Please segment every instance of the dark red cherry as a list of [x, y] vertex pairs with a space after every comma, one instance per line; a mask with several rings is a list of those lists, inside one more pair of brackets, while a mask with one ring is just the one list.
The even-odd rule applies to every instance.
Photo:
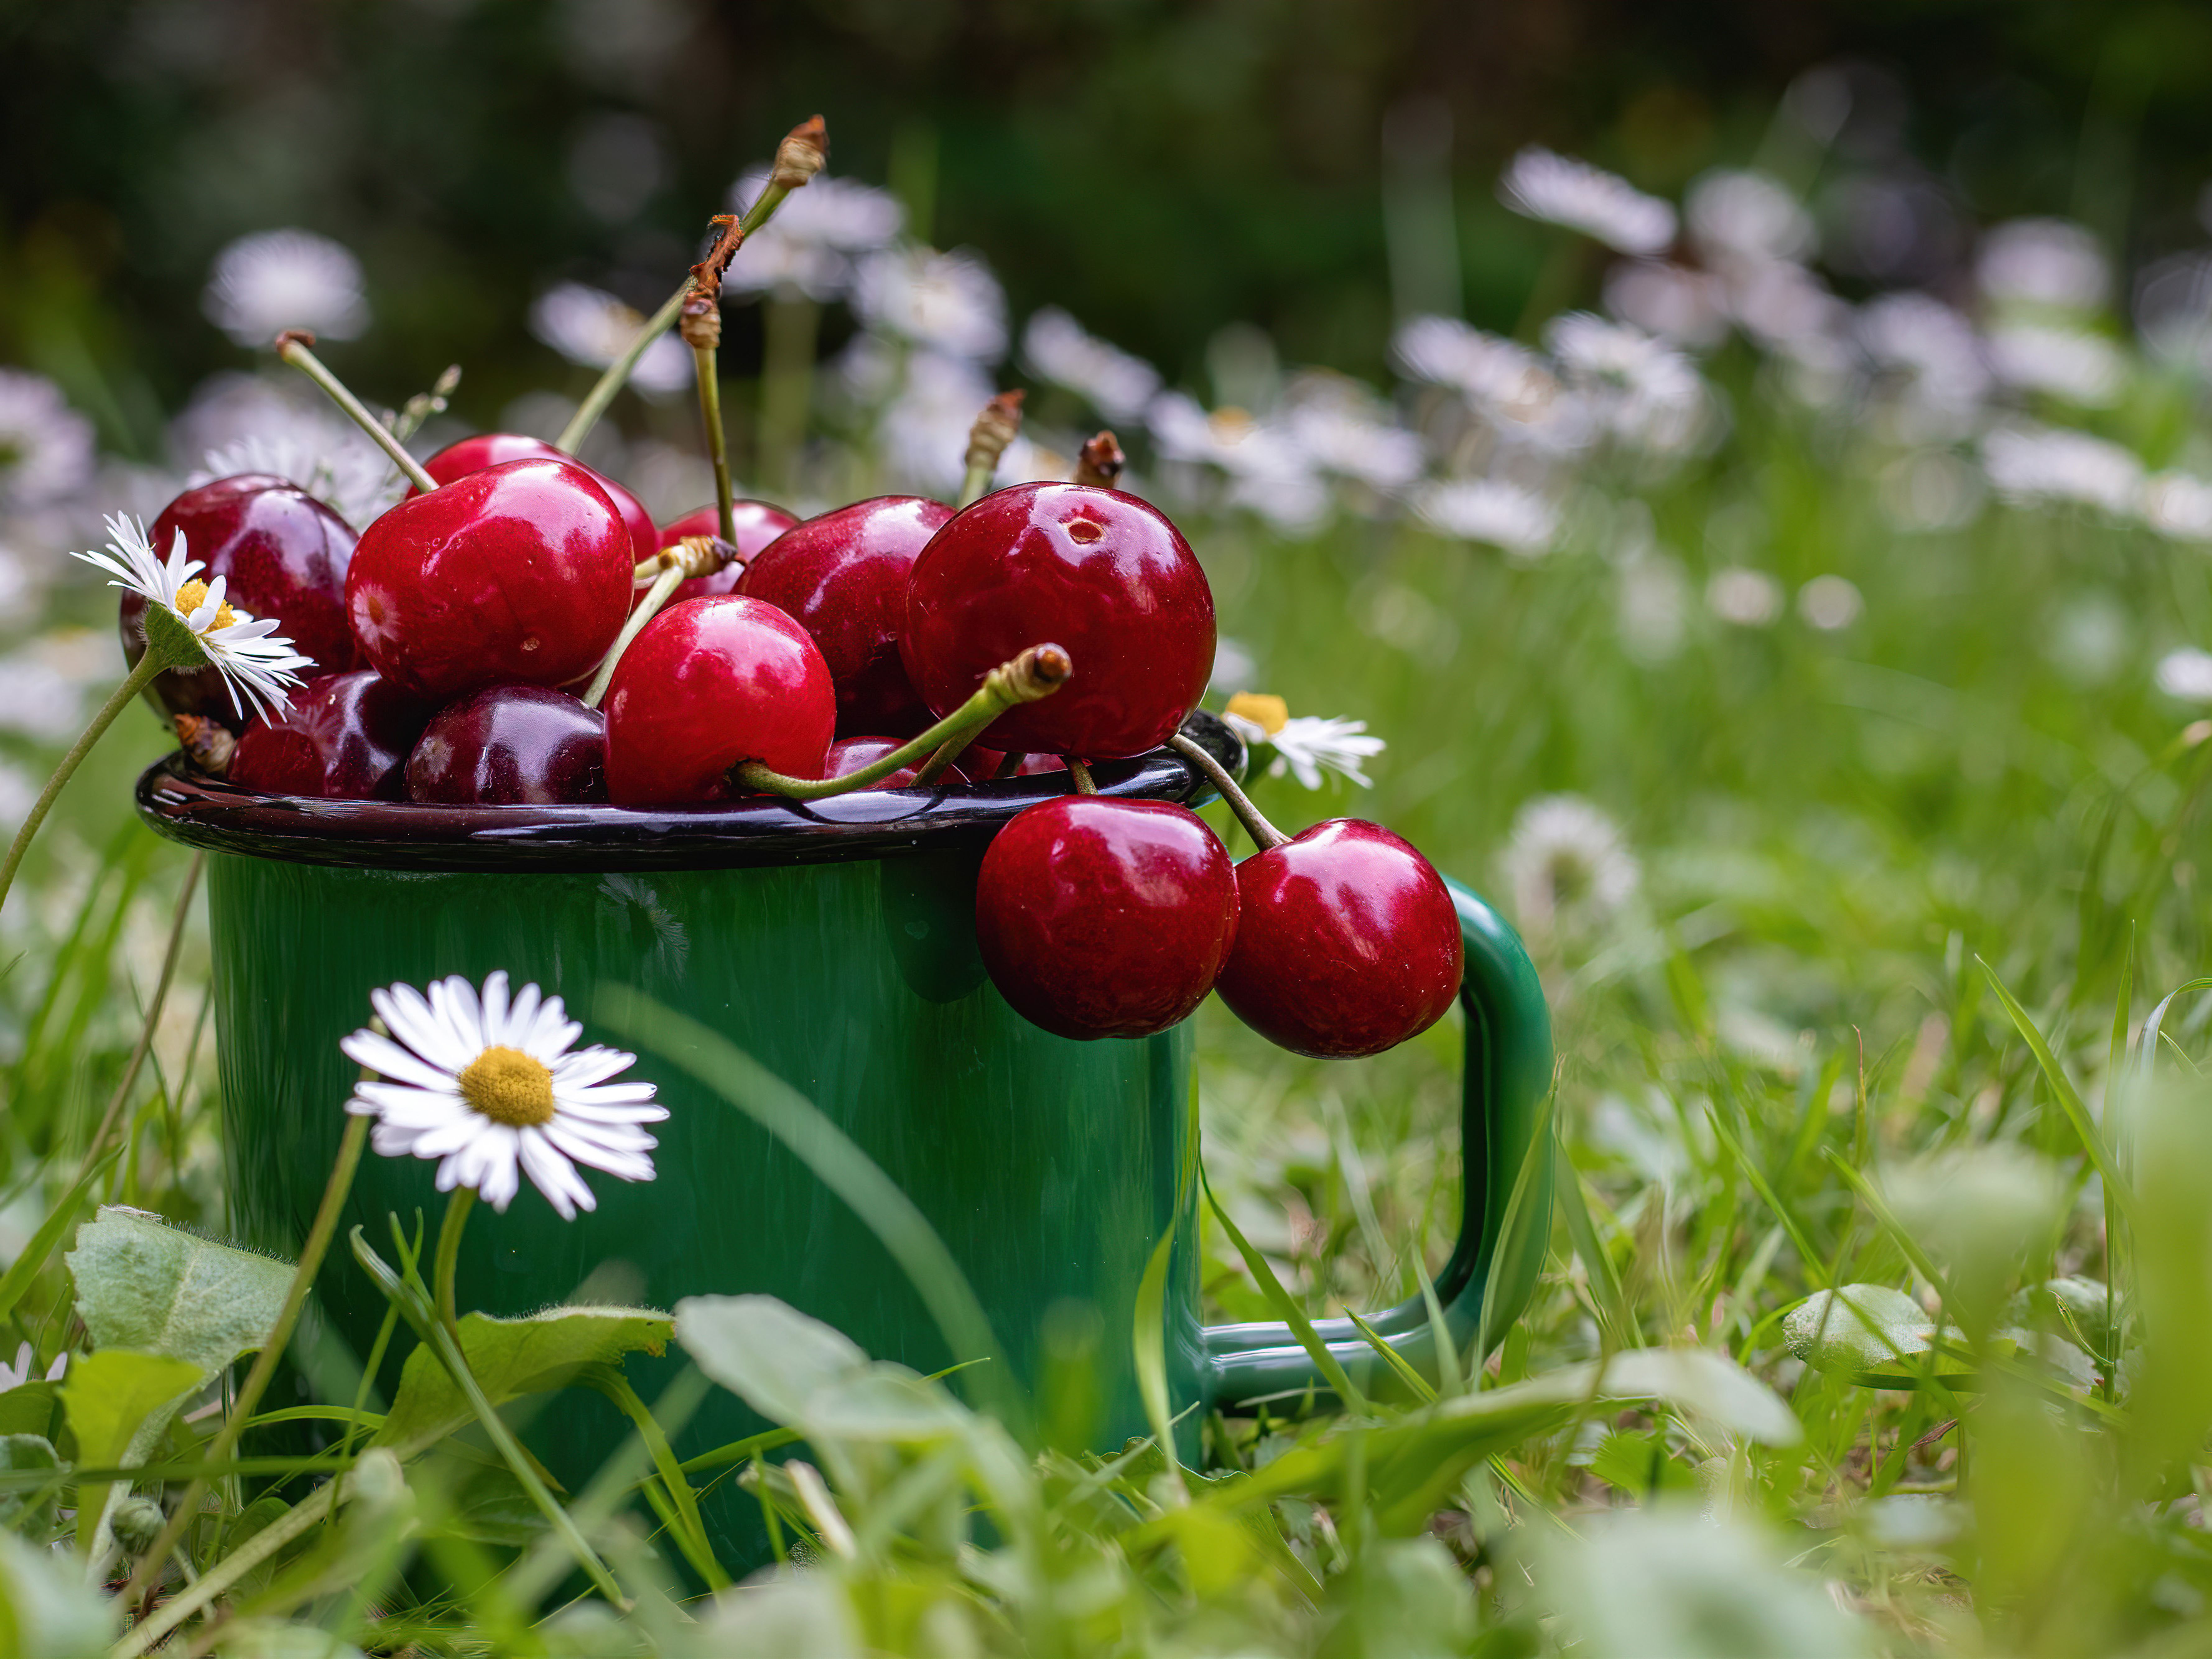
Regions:
[[440, 711], [423, 730], [405, 764], [405, 793], [410, 800], [452, 804], [569, 804], [605, 800], [605, 716], [568, 693], [542, 686], [513, 684], [483, 689]]
[[989, 670], [1028, 646], [1048, 640], [1062, 645], [1073, 659], [1074, 678], [1055, 696], [1007, 711], [980, 735], [990, 747], [1100, 759], [1135, 756], [1163, 744], [1199, 701], [1209, 678], [1215, 647], [1215, 611], [1207, 580], [1183, 538], [1164, 515], [1136, 497], [1107, 489], [1042, 483], [999, 489], [962, 511], [939, 532], [912, 571], [902, 650], [909, 676], [932, 712], [942, 717], [970, 696]]
[[239, 738], [228, 773], [229, 782], [264, 793], [343, 799], [402, 799], [405, 763], [432, 712], [430, 708], [368, 669], [315, 678], [293, 694], [290, 714], [273, 721], [267, 712], [256, 716]]
[[[795, 516], [777, 506], [757, 499], [734, 501], [732, 516], [738, 560], [712, 575], [689, 579], [676, 587], [671, 602], [735, 592], [749, 562], [772, 542], [799, 522]], [[719, 508], [711, 505], [685, 514], [660, 529], [659, 545], [666, 546], [690, 535], [720, 536]]]
[[[960, 765], [972, 781], [985, 781], [995, 778], [1006, 757], [1002, 752], [972, 744], [961, 751]], [[1044, 754], [1023, 754], [1018, 764], [1008, 777], [1031, 776], [1066, 770], [1064, 757]]]
[[608, 796], [618, 805], [659, 805], [723, 799], [744, 793], [727, 775], [734, 766], [756, 760], [789, 777], [819, 778], [835, 724], [835, 704], [830, 671], [805, 629], [773, 605], [738, 594], [686, 601], [662, 611], [633, 641], [620, 659], [605, 699]]
[[1463, 941], [1455, 906], [1443, 879], [1418, 850], [1388, 830], [1358, 820], [1333, 820], [1311, 827], [1285, 845], [1257, 853], [1237, 866], [1241, 911], [1240, 934], [1218, 987], [1223, 1000], [1247, 1024], [1284, 1048], [1314, 1057], [1357, 1057], [1381, 1053], [1426, 1029], [1444, 1013], [1459, 990], [1463, 967]]
[[[903, 745], [904, 739], [874, 735], [842, 738], [832, 744], [826, 754], [821, 775], [824, 780], [848, 776]], [[912, 787], [925, 760], [895, 770], [868, 787], [885, 789]], [[939, 781], [941, 785], [964, 784], [970, 780], [962, 766], [949, 765]]]
[[981, 866], [976, 895], [977, 940], [983, 960], [1001, 994], [1022, 1015], [1050, 1032], [1078, 1039], [1145, 1036], [1169, 1029], [1189, 1015], [1212, 988], [1239, 934], [1239, 902], [1234, 868], [1219, 842], [1195, 814], [1172, 804], [1070, 795], [1042, 802], [1020, 813], [993, 840]]
[[[905, 623], [908, 579], [916, 560], [953, 513], [941, 502], [908, 495], [865, 500], [805, 521], [784, 534], [751, 561], [738, 591], [777, 605], [805, 625], [822, 651], [836, 681], [840, 732], [918, 732], [930, 720], [901, 659], [899, 640]], [[1024, 645], [1050, 640], [1050, 634], [1038, 634]]]
[[486, 685], [505, 683], [560, 685], [591, 672], [611, 645], [629, 609], [633, 561], [629, 538], [613, 505], [589, 472], [564, 459], [526, 459], [498, 464], [398, 503], [371, 525], [356, 548], [346, 580], [346, 608], [363, 655], [386, 678], [426, 701], [440, 704]]
[[[511, 434], [477, 434], [447, 447], [422, 463], [425, 471], [441, 486], [492, 465], [516, 459], [551, 459], [581, 466], [575, 458], [542, 440]], [[651, 558], [662, 544], [648, 510], [625, 487], [592, 469], [583, 467], [607, 495], [621, 515], [631, 540], [634, 563]]]
[[[356, 540], [355, 533], [335, 513], [282, 477], [245, 473], [188, 489], [170, 502], [153, 525], [149, 538], [157, 557], [166, 561], [177, 533], [183, 532], [188, 556], [204, 562], [201, 580], [226, 579], [226, 602], [255, 617], [275, 617], [301, 653], [313, 659], [318, 673], [340, 672], [355, 667], [357, 654], [343, 604], [346, 569]], [[167, 671], [154, 682], [154, 690], [168, 713], [206, 715], [237, 730], [243, 719], [216, 670]], [[145, 652], [144, 599], [128, 589], [122, 595], [119, 627], [127, 662], [135, 667]]]

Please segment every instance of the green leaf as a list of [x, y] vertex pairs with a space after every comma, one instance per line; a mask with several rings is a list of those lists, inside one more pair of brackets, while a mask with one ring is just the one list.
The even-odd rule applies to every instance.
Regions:
[[801, 1428], [811, 1440], [926, 1443], [963, 1431], [968, 1417], [941, 1384], [891, 1363], [874, 1361], [842, 1334], [770, 1296], [686, 1297], [677, 1308], [677, 1337], [704, 1373], [772, 1421]]
[[0, 1394], [0, 1434], [28, 1434], [52, 1437], [60, 1429], [55, 1416], [58, 1396], [58, 1382], [40, 1380], [22, 1384]]
[[29, 1242], [0, 1279], [0, 1319], [10, 1315], [38, 1274], [94, 1184], [101, 1178], [122, 1149], [119, 1145], [89, 1168], [42, 1222]]
[[1645, 1499], [1671, 1491], [1696, 1491], [1698, 1484], [1695, 1474], [1668, 1449], [1664, 1433], [1656, 1430], [1608, 1434], [1599, 1444], [1589, 1464], [1589, 1473], [1598, 1480]]
[[1491, 1351], [1511, 1325], [1510, 1312], [1499, 1307], [1502, 1286], [1508, 1283], [1534, 1285], [1547, 1251], [1551, 1229], [1552, 1169], [1554, 1156], [1553, 1122], [1558, 1089], [1556, 1073], [1539, 1109], [1528, 1146], [1510, 1193], [1486, 1279], [1473, 1364], [1478, 1372]]
[[0, 1533], [0, 1655], [33, 1659], [90, 1659], [105, 1652], [116, 1636], [118, 1604], [82, 1582], [82, 1574], [73, 1560], [9, 1533]]
[[1201, 1183], [1213, 1213], [1275, 1312], [1285, 1322], [1322, 1376], [1336, 1392], [1345, 1409], [1364, 1416], [1370, 1408], [1365, 1396], [1352, 1382], [1341, 1364], [1257, 1249], [1247, 1241], [1201, 1174]]
[[[471, 1312], [459, 1319], [461, 1345], [473, 1374], [493, 1407], [519, 1395], [564, 1387], [586, 1364], [617, 1364], [625, 1354], [641, 1350], [660, 1354], [672, 1332], [670, 1315], [637, 1308], [562, 1306], [513, 1320]], [[410, 1353], [386, 1419], [370, 1443], [392, 1449], [404, 1460], [472, 1419], [470, 1403], [426, 1342]]]
[[2055, 1097], [2111, 1195], [2131, 1218], [2136, 1211], [2136, 1194], [2104, 1141], [2104, 1137], [2055, 1054], [2029, 1015], [1989, 963], [1976, 957], [2008, 1017], [2028, 1045]]
[[1854, 1373], [1897, 1366], [1930, 1351], [1935, 1340], [1934, 1322], [1913, 1297], [1889, 1286], [1857, 1283], [1809, 1296], [1787, 1316], [1784, 1322], [1784, 1338], [1795, 1357], [1820, 1370]]
[[[59, 1386], [82, 1465], [90, 1468], [139, 1465], [159, 1440], [179, 1404], [206, 1380], [191, 1362], [173, 1356], [106, 1347], [74, 1362]], [[106, 1485], [86, 1488], [79, 1493], [77, 1521], [80, 1549], [88, 1554], [106, 1519]]]
[[198, 1237], [139, 1210], [107, 1206], [78, 1231], [75, 1249], [65, 1258], [76, 1286], [76, 1306], [96, 1348], [124, 1348], [171, 1356], [191, 1363], [204, 1382], [238, 1358], [264, 1345], [281, 1311], [294, 1272], [292, 1265]]
[[[58, 1475], [64, 1467], [51, 1441], [44, 1434], [11, 1433], [0, 1436], [0, 1471], [9, 1474], [33, 1474], [45, 1472]], [[0, 1527], [21, 1532], [51, 1527], [58, 1492], [51, 1486], [41, 1492], [12, 1491], [0, 1497]]]

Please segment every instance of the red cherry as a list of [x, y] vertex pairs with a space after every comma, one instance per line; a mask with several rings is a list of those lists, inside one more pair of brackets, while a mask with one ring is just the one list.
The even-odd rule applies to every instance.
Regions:
[[1091, 486], [1042, 483], [997, 490], [962, 511], [934, 538], [911, 574], [902, 651], [908, 672], [930, 708], [942, 717], [970, 696], [990, 669], [1040, 640], [1060, 643], [1073, 657], [1075, 677], [1055, 696], [1008, 710], [980, 735], [988, 747], [1104, 759], [1137, 755], [1163, 744], [1199, 701], [1210, 675], [1215, 647], [1215, 612], [1206, 578], [1182, 535], [1163, 514], [1135, 496]]
[[[1004, 753], [972, 744], [960, 753], [960, 765], [972, 781], [984, 781], [995, 778], [1006, 757]], [[1016, 769], [1006, 775], [1013, 777], [1039, 775], [1067, 770], [1064, 757], [1045, 754], [1023, 754]]]
[[630, 537], [635, 563], [651, 558], [662, 544], [650, 514], [640, 501], [618, 483], [575, 460], [574, 457], [541, 440], [514, 434], [477, 434], [448, 446], [422, 463], [424, 470], [441, 486], [492, 465], [522, 459], [551, 459], [579, 465], [599, 483], [621, 515]]
[[976, 939], [994, 984], [1016, 1011], [1051, 1033], [1079, 1039], [1145, 1036], [1167, 1030], [1189, 1015], [1212, 987], [1238, 936], [1239, 902], [1235, 871], [1219, 842], [1195, 814], [1172, 804], [1070, 795], [1042, 802], [1019, 814], [994, 839], [981, 866], [976, 897]]
[[1424, 1030], [1443, 1015], [1458, 992], [1463, 968], [1462, 935], [1449, 891], [1430, 863], [1407, 842], [1380, 826], [1356, 820], [1333, 820], [1311, 827], [1284, 845], [1260, 852], [1237, 866], [1242, 915], [1239, 936], [1218, 987], [1223, 1000], [1247, 1024], [1284, 1048], [1314, 1057], [1358, 1057], [1380, 1053]]
[[[757, 499], [734, 501], [732, 516], [738, 560], [712, 575], [689, 579], [675, 588], [671, 602], [735, 592], [748, 564], [769, 544], [799, 522], [795, 516], [777, 506]], [[659, 545], [665, 547], [690, 535], [720, 536], [719, 509], [710, 505], [684, 514], [660, 529]]]
[[[832, 744], [826, 755], [821, 776], [825, 780], [848, 776], [902, 746], [906, 739], [873, 736], [847, 738]], [[867, 787], [888, 789], [913, 786], [925, 761], [898, 769]], [[970, 779], [961, 765], [949, 765], [939, 780], [943, 784], [965, 784]]]
[[[820, 647], [836, 680], [840, 732], [889, 732], [916, 734], [930, 720], [901, 659], [899, 637], [906, 621], [907, 581], [917, 558], [954, 513], [943, 503], [919, 497], [888, 496], [858, 502], [803, 522], [779, 538], [750, 562], [738, 591], [777, 605], [805, 626]], [[1054, 637], [1042, 633], [1021, 641], [1024, 646]], [[1018, 645], [986, 667], [1016, 654]]]
[[266, 712], [256, 716], [239, 738], [228, 773], [231, 783], [264, 793], [343, 799], [402, 799], [404, 764], [432, 710], [372, 671], [366, 669], [316, 678], [293, 694], [290, 714], [274, 721]]
[[835, 702], [829, 668], [805, 629], [771, 605], [738, 594], [686, 601], [662, 611], [632, 641], [617, 665], [605, 701], [609, 799], [622, 805], [657, 805], [724, 799], [743, 793], [727, 776], [738, 764], [756, 760], [789, 777], [819, 778], [835, 724]]
[[410, 800], [459, 805], [577, 803], [605, 800], [605, 716], [568, 693], [539, 685], [509, 684], [483, 689], [439, 712], [425, 728], [405, 763], [405, 793]]
[[[149, 539], [157, 556], [166, 560], [177, 532], [183, 532], [188, 556], [206, 564], [200, 579], [226, 578], [226, 602], [255, 617], [271, 617], [322, 674], [354, 668], [357, 653], [343, 607], [343, 585], [356, 534], [335, 513], [283, 477], [245, 473], [188, 489], [169, 503], [152, 526]], [[242, 718], [216, 670], [167, 671], [154, 682], [154, 690], [168, 713], [207, 714], [236, 729]], [[123, 593], [118, 623], [127, 661], [134, 668], [145, 653], [143, 597], [127, 590]]]
[[428, 702], [442, 702], [486, 685], [502, 683], [560, 684], [590, 672], [611, 647], [628, 612], [632, 589], [630, 541], [619, 516], [590, 473], [566, 460], [536, 459], [503, 462], [399, 503], [368, 526], [356, 549], [346, 579], [346, 608], [362, 653], [382, 674]]

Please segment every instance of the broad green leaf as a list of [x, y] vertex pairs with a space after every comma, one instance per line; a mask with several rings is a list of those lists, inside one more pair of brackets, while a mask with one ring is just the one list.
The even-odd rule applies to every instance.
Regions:
[[1443, 1543], [1431, 1538], [1381, 1540], [1363, 1551], [1352, 1571], [1331, 1581], [1329, 1601], [1341, 1613], [1322, 1651], [1323, 1659], [1453, 1659], [1468, 1653], [1480, 1622], [1474, 1588]]
[[860, 1659], [865, 1650], [849, 1601], [840, 1582], [826, 1574], [809, 1574], [798, 1577], [777, 1577], [727, 1592], [714, 1601], [713, 1613], [702, 1620], [701, 1650], [721, 1659], [791, 1659], [802, 1654], [808, 1659]]
[[22, 1384], [0, 1394], [0, 1434], [32, 1434], [52, 1437], [59, 1429], [55, 1419], [58, 1383], [40, 1380]]
[[1802, 1437], [1802, 1428], [1787, 1405], [1765, 1383], [1723, 1356], [1700, 1347], [1640, 1349], [1616, 1355], [1607, 1365], [1603, 1391], [1613, 1395], [1650, 1395], [1700, 1415], [1741, 1436], [1767, 1445], [1795, 1445]]
[[294, 1273], [292, 1265], [198, 1237], [138, 1210], [107, 1206], [80, 1230], [66, 1261], [76, 1286], [76, 1306], [96, 1348], [124, 1348], [167, 1355], [191, 1363], [204, 1382], [238, 1358], [265, 1343], [280, 1312]]
[[[672, 1333], [670, 1315], [635, 1308], [562, 1306], [513, 1320], [471, 1312], [459, 1319], [461, 1346], [474, 1375], [491, 1404], [564, 1386], [583, 1364], [618, 1363], [625, 1354], [641, 1350], [659, 1355]], [[473, 1419], [470, 1405], [426, 1342], [410, 1353], [386, 1420], [370, 1443], [390, 1448], [404, 1458], [414, 1455]]]
[[115, 1638], [118, 1620], [116, 1602], [84, 1583], [79, 1565], [70, 1558], [35, 1546], [14, 1534], [0, 1532], [0, 1655], [13, 1659], [88, 1659], [104, 1654]]
[[[105, 1347], [75, 1362], [58, 1386], [76, 1440], [78, 1461], [85, 1468], [101, 1468], [139, 1464], [159, 1440], [179, 1402], [205, 1380], [193, 1363], [173, 1356]], [[80, 1548], [88, 1553], [106, 1518], [106, 1487], [103, 1485], [80, 1492], [77, 1521]]]
[[[0, 1436], [0, 1471], [11, 1474], [33, 1474], [42, 1472], [58, 1472], [63, 1467], [51, 1441], [41, 1433], [9, 1433]], [[31, 1491], [12, 1491], [0, 1496], [0, 1527], [24, 1533], [51, 1523], [58, 1492], [48, 1489], [42, 1497]]]
[[839, 1331], [768, 1295], [695, 1297], [678, 1301], [675, 1311], [676, 1338], [709, 1378], [745, 1400], [763, 1417], [787, 1426], [800, 1421], [816, 1394], [830, 1384], [862, 1373], [871, 1362], [866, 1352]]
[[1607, 1434], [1592, 1455], [1588, 1468], [1593, 1476], [1642, 1499], [1671, 1491], [1696, 1492], [1698, 1485], [1695, 1473], [1669, 1450], [1664, 1433], [1655, 1430]]
[[1896, 1366], [1930, 1350], [1936, 1339], [1933, 1321], [1913, 1297], [1888, 1286], [1855, 1283], [1834, 1291], [1816, 1291], [1787, 1316], [1784, 1323], [1784, 1337], [1794, 1356], [1820, 1370], [1860, 1372]]

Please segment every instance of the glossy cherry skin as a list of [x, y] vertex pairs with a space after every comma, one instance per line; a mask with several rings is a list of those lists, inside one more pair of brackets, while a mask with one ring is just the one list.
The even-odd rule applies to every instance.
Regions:
[[[751, 560], [779, 537], [799, 522], [795, 516], [777, 506], [757, 499], [733, 501], [732, 519], [738, 557], [735, 562], [712, 575], [689, 579], [677, 586], [672, 602], [734, 592]], [[720, 536], [719, 508], [711, 505], [687, 513], [660, 529], [659, 545], [665, 547], [690, 535]]]
[[738, 591], [776, 605], [803, 624], [819, 646], [836, 680], [840, 732], [920, 732], [930, 719], [902, 660], [899, 639], [905, 625], [908, 576], [918, 557], [954, 513], [941, 502], [912, 496], [887, 496], [860, 501], [800, 523], [751, 560]]
[[572, 804], [605, 800], [605, 716], [570, 694], [540, 685], [513, 684], [484, 688], [437, 713], [417, 740], [405, 766], [405, 794], [410, 800], [449, 804]]
[[991, 748], [1106, 759], [1139, 755], [1164, 742], [1198, 702], [1208, 681], [1215, 646], [1215, 611], [1207, 580], [1183, 538], [1162, 514], [1132, 495], [1088, 486], [1048, 483], [1002, 489], [963, 510], [940, 530], [915, 564], [908, 584], [907, 627], [900, 642], [909, 677], [932, 711], [942, 717], [969, 696], [991, 669], [1033, 643], [1057, 642], [1073, 656], [1074, 676], [1056, 695], [1006, 711], [979, 736]]
[[507, 683], [558, 685], [590, 672], [611, 647], [629, 609], [633, 561], [629, 537], [612, 504], [589, 472], [564, 459], [526, 459], [496, 465], [397, 504], [363, 532], [346, 577], [346, 608], [362, 653], [386, 678], [426, 701], [441, 704], [485, 685]]
[[[245, 473], [188, 489], [169, 503], [150, 529], [149, 539], [157, 556], [166, 561], [177, 533], [184, 533], [188, 556], [204, 562], [201, 580], [226, 579], [226, 602], [255, 617], [275, 617], [301, 653], [313, 659], [318, 673], [341, 672], [356, 666], [357, 653], [344, 611], [343, 586], [356, 536], [338, 515], [287, 480], [272, 475]], [[245, 720], [215, 669], [166, 672], [154, 681], [154, 691], [168, 713], [210, 715], [236, 731]], [[145, 653], [144, 599], [126, 589], [122, 596], [118, 627], [127, 661], [134, 668]]]
[[608, 797], [617, 805], [659, 805], [725, 799], [744, 793], [727, 775], [739, 763], [756, 760], [789, 777], [819, 778], [835, 725], [835, 702], [829, 668], [805, 629], [775, 606], [741, 595], [724, 595], [684, 602], [664, 610], [630, 642], [616, 669], [605, 701]]
[[264, 793], [343, 799], [400, 799], [404, 793], [404, 768], [433, 710], [369, 669], [316, 678], [293, 694], [290, 714], [278, 720], [258, 714], [240, 738], [228, 772], [229, 782]]
[[981, 957], [999, 992], [1015, 1010], [1048, 1031], [1070, 1038], [1140, 1037], [1167, 1030], [1188, 1017], [1212, 987], [1239, 934], [1239, 901], [1234, 868], [1219, 842], [1196, 815], [1176, 805], [1072, 795], [1044, 801], [1020, 813], [994, 837], [980, 868], [976, 900], [977, 940]]
[[[423, 463], [424, 471], [441, 486], [494, 465], [523, 459], [550, 459], [583, 466], [573, 456], [541, 440], [513, 434], [478, 434], [459, 441], [438, 452]], [[621, 484], [591, 468], [582, 467], [601, 487], [621, 515], [631, 538], [634, 563], [651, 558], [662, 544], [651, 516], [641, 502]]]
[[[832, 744], [826, 754], [821, 775], [824, 779], [842, 778], [858, 771], [904, 744], [905, 739], [875, 735], [842, 738]], [[924, 761], [897, 769], [866, 788], [890, 789], [914, 786]], [[961, 765], [949, 765], [937, 781], [939, 787], [967, 783], [970, 779]]]
[[1404, 840], [1375, 823], [1334, 819], [1312, 827], [1285, 845], [1249, 856], [1236, 869], [1242, 908], [1239, 937], [1217, 987], [1224, 1000], [1249, 1027], [1291, 1051], [1313, 1057], [1346, 1058], [1379, 1054], [1426, 1029], [1448, 1010], [1461, 987], [1464, 948], [1457, 914], [1447, 887], [1426, 859]]

